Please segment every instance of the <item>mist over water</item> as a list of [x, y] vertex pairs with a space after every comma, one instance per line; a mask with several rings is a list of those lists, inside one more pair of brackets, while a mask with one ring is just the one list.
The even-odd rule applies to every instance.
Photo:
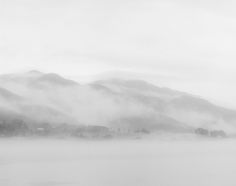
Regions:
[[235, 139], [213, 140], [195, 140], [197, 139], [188, 140], [135, 140], [87, 141], [67, 140], [42, 140], [36, 139], [32, 140], [14, 139], [10, 140], [1, 140], [0, 144], [1, 148], [0, 153], [0, 185], [7, 186], [76, 186], [80, 185], [87, 186], [155, 186], [159, 185], [164, 186], [210, 186], [208, 185], [220, 186], [225, 185], [230, 186], [234, 186], [236, 183], [235, 175], [236, 171], [235, 157], [236, 157]]
[[84, 85], [79, 84], [56, 74], [47, 74], [35, 71], [22, 74], [16, 74], [0, 76], [0, 101], [1, 105], [0, 112], [0, 186], [114, 186], [235, 186], [236, 182], [235, 176], [236, 170], [235, 160], [236, 154], [235, 126], [236, 116], [236, 111], [218, 106], [196, 96], [190, 94], [156, 86], [141, 80], [128, 80], [114, 79], [99, 81]]
[[235, 9], [236, 3], [228, 0], [137, 0], [59, 0], [0, 0], [0, 186], [236, 186], [236, 101], [236, 90], [235, 85], [236, 73], [236, 33], [236, 16]]

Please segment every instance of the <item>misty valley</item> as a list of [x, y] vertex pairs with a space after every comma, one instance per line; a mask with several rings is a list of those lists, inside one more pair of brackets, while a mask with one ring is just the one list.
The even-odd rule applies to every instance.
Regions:
[[235, 167], [233, 162], [235, 158], [236, 111], [219, 106], [197, 96], [167, 88], [163, 88], [144, 81], [133, 79], [104, 79], [85, 84], [80, 84], [57, 74], [34, 71], [24, 73], [0, 75], [0, 185], [7, 186], [76, 186], [80, 185], [91, 186], [154, 186], [160, 185], [165, 186], [207, 186], [211, 185], [218, 186], [226, 185], [235, 186]]
[[[126, 128], [110, 128], [103, 126], [79, 126], [75, 125], [63, 124], [51, 125], [47, 123], [37, 124], [27, 124], [23, 122], [25, 121], [19, 120], [15, 120], [10, 123], [3, 121], [0, 125], [0, 137], [25, 137], [54, 138], [61, 138], [92, 139], [113, 139], [113, 138], [117, 139], [121, 138], [132, 139], [140, 139], [149, 135], [153, 133], [157, 135], [162, 131], [156, 132], [158, 131], [150, 131], [144, 128], [136, 129], [134, 130]], [[209, 131], [205, 129], [201, 128], [196, 128], [192, 133], [188, 132], [188, 134], [196, 135], [200, 137], [223, 138], [227, 137], [226, 133], [222, 130], [217, 130]], [[182, 134], [187, 134], [187, 133], [187, 132]]]
[[144, 81], [139, 80], [109, 79], [100, 80], [87, 84], [81, 84], [53, 73], [45, 73], [37, 71], [29, 71], [29, 72], [18, 74], [8, 74], [0, 76], [0, 137], [42, 137], [63, 138], [92, 139], [129, 138], [139, 139], [149, 136], [157, 136], [164, 133], [171, 134], [188, 135], [212, 138], [217, 138], [234, 137], [236, 126], [236, 111], [215, 105], [199, 97], [187, 93], [174, 90], [167, 88], [162, 88]]
[[37, 71], [32, 71], [24, 73], [0, 75], [0, 185], [7, 186], [76, 186], [80, 185], [91, 186], [173, 186], [177, 185], [186, 186], [207, 186], [211, 185], [218, 186], [235, 186], [235, 167], [233, 163], [236, 155], [235, 147], [236, 121], [236, 111], [219, 106], [197, 96], [167, 88], [163, 88], [141, 80], [131, 79], [104, 79], [85, 84], [81, 84], [53, 73], [45, 73]]
[[236, 186], [236, 53], [236, 1], [227, 0], [52, 0], [0, 0], [0, 186]]

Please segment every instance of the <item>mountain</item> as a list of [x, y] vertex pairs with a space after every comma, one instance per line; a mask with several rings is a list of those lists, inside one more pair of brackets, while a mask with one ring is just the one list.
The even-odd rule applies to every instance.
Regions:
[[50, 73], [46, 74], [39, 76], [38, 77], [34, 79], [30, 82], [32, 86], [38, 85], [37, 86], [41, 87], [45, 85], [53, 86], [51, 85], [58, 86], [75, 86], [79, 84], [74, 81], [70, 80], [68, 80], [54, 73]]
[[37, 71], [33, 70], [35, 71], [30, 71], [26, 73], [18, 74], [12, 74], [2, 75], [0, 79], [0, 84], [2, 84], [6, 86], [8, 86], [12, 84], [15, 85], [15, 83], [19, 83], [21, 87], [21, 85], [27, 86], [31, 86], [35, 88], [42, 88], [46, 86], [74, 86], [78, 85], [78, 83], [74, 81], [66, 79], [59, 75], [54, 73], [44, 73]]
[[[174, 90], [168, 88], [164, 88], [156, 86], [147, 82], [139, 80], [130, 80], [112, 79], [107, 80], [99, 81], [92, 83], [103, 88], [99, 90], [115, 95], [118, 97], [123, 97], [123, 99], [130, 100], [139, 104], [147, 108], [152, 108], [155, 112], [171, 118], [190, 127], [202, 127], [212, 129], [223, 129], [229, 132], [235, 131], [236, 117], [236, 111], [231, 109], [224, 108], [211, 103], [197, 96]], [[105, 90], [109, 88], [109, 91]]]
[[21, 97], [13, 93], [6, 89], [0, 87], [0, 99], [4, 99], [8, 101], [18, 101], [22, 99]]
[[138, 131], [142, 130], [146, 131], [191, 132], [196, 128], [200, 127], [213, 130], [219, 129], [227, 131], [229, 133], [234, 133], [236, 128], [236, 111], [221, 107], [213, 104], [208, 101], [196, 96], [183, 92], [157, 86], [141, 80], [130, 80], [114, 79], [100, 80], [87, 84], [83, 85], [53, 73], [44, 73], [37, 71], [30, 71], [30, 72], [19, 74], [10, 74], [0, 76], [0, 116], [4, 114], [4, 121], [10, 121], [14, 118], [19, 118], [27, 123], [35, 123], [35, 125], [42, 123], [47, 123], [51, 125], [62, 125], [67, 124], [79, 126], [102, 126], [107, 127], [114, 131]]

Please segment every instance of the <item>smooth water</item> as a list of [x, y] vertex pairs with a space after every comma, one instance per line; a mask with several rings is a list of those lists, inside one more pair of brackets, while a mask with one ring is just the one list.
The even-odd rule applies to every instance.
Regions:
[[155, 140], [145, 141], [140, 140], [126, 141], [112, 141], [86, 142], [59, 140], [54, 141], [46, 140], [0, 140], [0, 186], [236, 186], [236, 140], [221, 140], [207, 141], [203, 140], [199, 141], [195, 140], [187, 141], [167, 141]]

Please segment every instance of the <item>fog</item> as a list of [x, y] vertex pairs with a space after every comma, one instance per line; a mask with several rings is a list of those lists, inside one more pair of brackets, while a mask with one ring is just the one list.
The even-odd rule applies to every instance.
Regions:
[[197, 96], [167, 88], [159, 87], [146, 81], [135, 79], [109, 79], [95, 81], [87, 84], [80, 84], [74, 81], [65, 78], [58, 74], [35, 71], [28, 71], [30, 72], [15, 74], [9, 74], [0, 76], [0, 97], [1, 109], [0, 113], [8, 112], [8, 118], [5, 116], [5, 121], [15, 117], [26, 118], [24, 122], [32, 123], [32, 121], [41, 123], [57, 124], [90, 125], [106, 126], [110, 128], [121, 124], [127, 129], [140, 127], [152, 130], [160, 128], [161, 125], [165, 125], [164, 128], [169, 128], [181, 130], [184, 128], [188, 130], [199, 127], [205, 128], [211, 130], [223, 130], [230, 134], [235, 133], [236, 111], [221, 107], [213, 104]]
[[204, 139], [200, 140], [193, 139], [186, 141], [182, 139], [175, 140], [165, 139], [154, 140], [104, 141], [96, 141], [56, 140], [52, 141], [35, 139], [30, 141], [21, 139], [2, 140], [0, 143], [1, 148], [0, 155], [0, 184], [6, 186], [77, 186], [79, 185], [92, 186], [154, 186], [158, 185], [165, 186], [210, 186], [208, 185], [221, 186], [223, 185], [232, 186], [236, 185], [235, 174], [236, 168], [235, 159], [236, 153], [235, 140], [208, 140]]
[[236, 26], [235, 2], [227, 0], [190, 0], [71, 0], [67, 1], [45, 0], [0, 0], [0, 186], [225, 186], [235, 186], [236, 160], [236, 90], [235, 86], [236, 70], [235, 60]]

